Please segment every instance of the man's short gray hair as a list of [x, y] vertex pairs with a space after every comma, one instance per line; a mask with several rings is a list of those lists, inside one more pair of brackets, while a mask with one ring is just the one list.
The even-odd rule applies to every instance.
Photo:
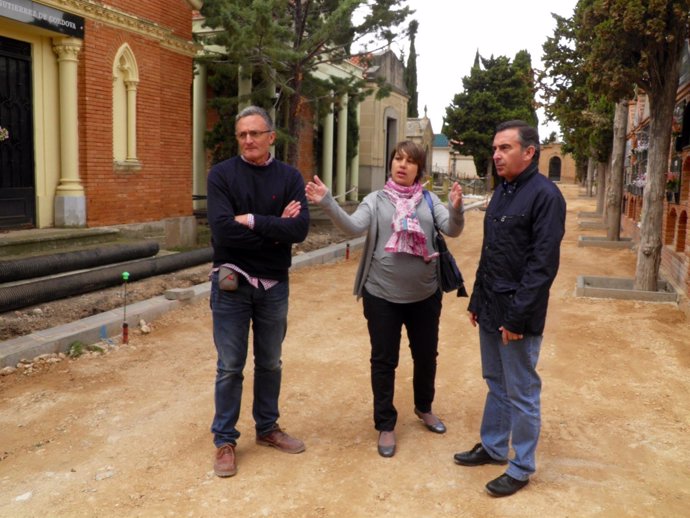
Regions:
[[235, 119], [235, 124], [241, 119], [248, 116], [258, 115], [266, 122], [267, 128], [271, 131], [275, 131], [274, 123], [269, 114], [262, 108], [258, 106], [253, 105], [245, 108], [240, 111], [237, 115]]

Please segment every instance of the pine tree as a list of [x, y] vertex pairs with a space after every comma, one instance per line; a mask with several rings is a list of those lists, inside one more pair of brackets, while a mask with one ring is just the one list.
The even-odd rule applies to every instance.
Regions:
[[[354, 101], [362, 93], [363, 83], [318, 80], [314, 74], [319, 64], [327, 63], [338, 64], [351, 57], [353, 44], [370, 40], [389, 41], [397, 37], [397, 28], [410, 14], [409, 7], [401, 7], [403, 0], [205, 0], [201, 11], [207, 27], [214, 29], [213, 34], [206, 42], [219, 52], [207, 58], [222, 84], [223, 79], [236, 79], [241, 71], [251, 77], [253, 86], [250, 102], [269, 108], [275, 106], [280, 140], [287, 142], [283, 159], [293, 164], [299, 161], [299, 147], [296, 139], [302, 119], [299, 115], [303, 102], [310, 102], [315, 109], [323, 109], [345, 91]], [[221, 118], [236, 111], [239, 100], [229, 88], [223, 101], [225, 113], [221, 113]], [[214, 136], [232, 138], [228, 128], [220, 128]], [[355, 11], [361, 14], [357, 22], [353, 22]]]

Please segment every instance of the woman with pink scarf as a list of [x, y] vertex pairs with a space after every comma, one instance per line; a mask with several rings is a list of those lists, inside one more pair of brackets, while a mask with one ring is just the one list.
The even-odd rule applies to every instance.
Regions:
[[434, 220], [443, 233], [452, 237], [458, 236], [463, 230], [462, 189], [456, 181], [451, 188], [447, 206], [434, 194], [429, 192], [434, 215], [424, 196], [421, 180], [423, 176], [426, 154], [422, 147], [412, 141], [404, 141], [397, 144], [389, 159], [390, 176], [383, 189], [368, 194], [351, 216], [339, 206], [318, 176], [306, 186], [307, 200], [320, 206], [340, 230], [352, 236], [367, 235], [355, 281], [354, 295], [363, 299], [363, 307], [371, 342], [371, 380], [374, 402], [374, 425], [379, 434], [377, 446], [380, 456], [392, 457], [396, 450], [395, 428], [398, 414], [394, 404], [395, 373], [399, 360], [402, 326], [406, 329], [413, 362], [414, 413], [431, 432], [445, 433], [446, 427], [432, 411], [435, 390], [439, 321], [442, 304], [442, 293], [439, 283], [440, 275], [434, 236]]

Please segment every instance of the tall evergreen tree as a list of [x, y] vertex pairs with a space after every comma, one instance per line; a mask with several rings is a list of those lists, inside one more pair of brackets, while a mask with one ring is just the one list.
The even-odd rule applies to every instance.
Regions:
[[410, 39], [410, 50], [405, 71], [405, 83], [409, 99], [407, 107], [407, 116], [410, 118], [419, 118], [418, 103], [417, 76], [417, 70], [415, 40], [419, 25], [416, 20], [412, 20], [409, 25], [408, 31]]
[[564, 145], [563, 151], [572, 153], [578, 163], [586, 162], [590, 151], [588, 143], [590, 124], [585, 116], [589, 100], [589, 92], [586, 88], [586, 77], [582, 68], [583, 57], [577, 53], [573, 18], [567, 18], [553, 14], [556, 24], [553, 35], [548, 38], [542, 47], [544, 68], [539, 77], [545, 112], [548, 120], [557, 120], [561, 128]]
[[526, 51], [519, 51], [512, 63], [506, 56], [483, 58], [478, 53], [469, 76], [464, 77], [462, 81], [464, 91], [455, 95], [452, 103], [447, 107], [443, 132], [453, 143], [454, 149], [465, 155], [472, 155], [478, 175], [484, 177], [492, 168], [492, 144], [496, 126], [501, 122], [514, 119], [522, 119], [536, 127], [538, 123], [535, 109], [534, 92], [534, 76], [532, 71], [530, 54]]
[[689, 0], [664, 0], [654, 1], [632, 0], [580, 0], [576, 12], [579, 18], [577, 39], [585, 57], [584, 67], [591, 87], [615, 102], [634, 98], [635, 87], [644, 89], [649, 101], [649, 140], [647, 180], [644, 190], [640, 234], [634, 287], [639, 290], [656, 291], [661, 258], [663, 201], [671, 138], [671, 129], [678, 85], [680, 53], [687, 37], [690, 6]]
[[[283, 159], [294, 164], [299, 160], [299, 147], [296, 139], [302, 119], [299, 115], [303, 103], [322, 99], [317, 108], [324, 109], [344, 91], [356, 98], [362, 84], [326, 83], [317, 79], [314, 74], [319, 64], [327, 63], [338, 64], [352, 56], [351, 48], [357, 43], [372, 41], [390, 41], [398, 35], [398, 27], [410, 13], [409, 7], [403, 6], [404, 0], [205, 0], [201, 12], [206, 18], [205, 25], [215, 30], [208, 41], [219, 53], [210, 57], [214, 72], [225, 78], [237, 78], [240, 70], [253, 78], [254, 87], [250, 101], [268, 108], [276, 106], [279, 137], [288, 141]], [[237, 105], [238, 98], [227, 97], [225, 101], [229, 115]], [[356, 10], [358, 14], [357, 22], [353, 21]], [[232, 138], [226, 127], [227, 138]]]
[[611, 142], [613, 118], [613, 105], [591, 90], [587, 82], [587, 75], [584, 69], [584, 54], [578, 46], [575, 17], [566, 18], [553, 14], [556, 24], [553, 35], [542, 45], [543, 53], [544, 70], [540, 72], [538, 80], [544, 101], [545, 112], [549, 120], [557, 120], [561, 127], [564, 143], [563, 150], [573, 154], [577, 163], [585, 164], [590, 156], [599, 161], [606, 160], [611, 149]]
[[479, 52], [478, 48], [475, 54], [475, 57], [472, 68], [481, 68], [481, 57], [479, 53]]

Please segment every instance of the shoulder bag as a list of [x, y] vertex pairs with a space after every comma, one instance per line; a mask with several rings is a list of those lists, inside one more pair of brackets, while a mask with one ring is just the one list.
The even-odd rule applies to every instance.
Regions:
[[440, 277], [439, 284], [444, 292], [450, 292], [457, 289], [457, 297], [467, 297], [468, 294], [464, 286], [464, 280], [455, 260], [448, 248], [444, 238], [439, 229], [436, 222], [432, 200], [428, 191], [424, 189], [423, 193], [432, 215], [433, 222], [435, 230], [436, 247], [439, 253], [440, 273]]

